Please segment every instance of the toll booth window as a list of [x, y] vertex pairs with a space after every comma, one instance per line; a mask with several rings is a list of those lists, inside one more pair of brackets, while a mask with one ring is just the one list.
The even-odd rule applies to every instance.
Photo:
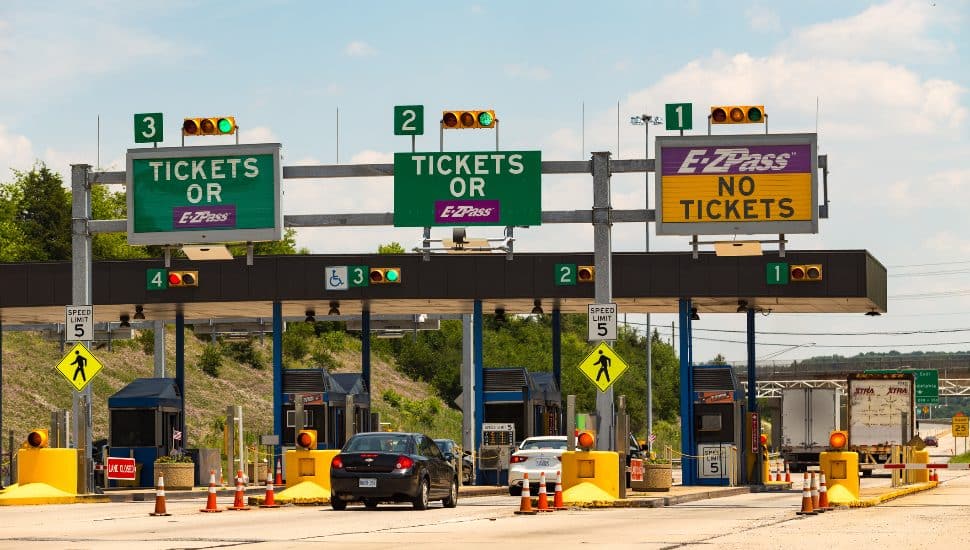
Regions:
[[[304, 409], [304, 424], [303, 428], [314, 428], [313, 415], [314, 411], [310, 410]], [[286, 414], [286, 427], [291, 428], [295, 428], [295, 410], [289, 410]]]
[[143, 409], [139, 410], [111, 410], [111, 422], [110, 431], [112, 447], [151, 447], [156, 446], [155, 435], [155, 411], [151, 409]]
[[721, 415], [701, 415], [701, 421], [699, 429], [701, 431], [709, 431], [714, 432], [721, 431], [722, 427], [722, 419]]

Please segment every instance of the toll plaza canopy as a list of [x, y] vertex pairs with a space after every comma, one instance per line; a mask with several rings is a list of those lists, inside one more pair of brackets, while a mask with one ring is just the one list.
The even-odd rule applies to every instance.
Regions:
[[[335, 304], [343, 316], [360, 314], [365, 309], [372, 314], [472, 314], [475, 300], [481, 300], [485, 313], [501, 307], [508, 313], [529, 313], [538, 299], [547, 312], [557, 308], [564, 313], [587, 313], [587, 305], [594, 302], [595, 283], [563, 280], [559, 274], [562, 265], [594, 266], [593, 253], [516, 253], [510, 261], [505, 254], [435, 254], [427, 261], [419, 254], [401, 254], [256, 256], [250, 267], [244, 258], [220, 261], [192, 261], [174, 258], [168, 270], [198, 270], [198, 286], [150, 290], [149, 270], [166, 269], [163, 260], [94, 261], [92, 269], [92, 296], [96, 322], [117, 322], [122, 315], [134, 316], [136, 306], [141, 304], [146, 319], [173, 319], [179, 311], [187, 318], [268, 317], [274, 301], [281, 302], [283, 316], [303, 316], [308, 309], [322, 317]], [[818, 251], [787, 251], [783, 258], [773, 251], [761, 256], [720, 256], [702, 252], [696, 260], [690, 252], [612, 253], [612, 299], [623, 313], [676, 313], [680, 298], [690, 298], [699, 313], [735, 313], [740, 299], [750, 307], [781, 313], [822, 313], [885, 312], [887, 307], [887, 269], [865, 250]], [[70, 262], [0, 264], [0, 319], [5, 325], [64, 322], [64, 305], [71, 305], [72, 275]], [[400, 282], [328, 290], [325, 283], [328, 266], [400, 267]], [[814, 264], [821, 268], [821, 278], [811, 281], [793, 281], [786, 276], [789, 265]]]

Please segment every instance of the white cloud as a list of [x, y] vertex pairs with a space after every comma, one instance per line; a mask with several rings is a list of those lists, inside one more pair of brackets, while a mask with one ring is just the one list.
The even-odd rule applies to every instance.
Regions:
[[764, 6], [754, 6], [746, 9], [745, 16], [751, 29], [760, 32], [772, 33], [781, 31], [781, 20], [777, 13], [768, 7]]
[[4, 125], [0, 125], [0, 182], [6, 182], [12, 180], [12, 173], [11, 169], [22, 170], [29, 170], [35, 159], [35, 155], [30, 141], [26, 136], [11, 134]]
[[533, 66], [526, 64], [509, 64], [504, 67], [505, 74], [510, 77], [532, 80], [545, 80], [551, 77], [551, 72], [543, 66]]
[[363, 57], [377, 55], [377, 50], [365, 42], [361, 41], [352, 41], [345, 48], [345, 54], [352, 57]]

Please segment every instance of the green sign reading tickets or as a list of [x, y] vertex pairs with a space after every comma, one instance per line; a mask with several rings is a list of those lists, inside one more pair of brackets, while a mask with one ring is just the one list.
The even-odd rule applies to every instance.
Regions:
[[919, 405], [926, 404], [939, 404], [939, 390], [938, 371], [933, 369], [918, 370], [908, 369], [900, 370], [882, 369], [880, 370], [866, 370], [865, 373], [870, 374], [896, 373], [900, 372], [913, 374], [914, 378], [915, 392], [915, 404]]
[[479, 225], [528, 226], [541, 225], [541, 151], [491, 151], [482, 152], [396, 153], [394, 159], [394, 226], [399, 227], [457, 226]]
[[280, 186], [281, 172], [279, 143], [236, 146], [206, 146], [174, 148], [130, 149], [127, 156], [128, 244], [150, 245], [279, 240], [282, 236], [282, 219], [280, 203]]

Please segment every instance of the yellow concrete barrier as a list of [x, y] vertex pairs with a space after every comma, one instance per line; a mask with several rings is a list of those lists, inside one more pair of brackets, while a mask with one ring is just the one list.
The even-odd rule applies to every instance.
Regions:
[[860, 482], [859, 477], [859, 458], [857, 452], [823, 452], [819, 454], [820, 470], [825, 474], [829, 501], [831, 505], [851, 505], [859, 499]]
[[77, 474], [78, 470], [78, 449], [62, 448], [25, 448], [18, 451], [18, 484], [23, 485], [34, 483], [44, 483], [62, 491], [73, 494], [77, 494], [78, 486]]
[[[590, 483], [613, 499], [619, 498], [619, 456], [617, 452], [603, 451], [565, 451], [562, 456], [562, 483], [565, 496], [569, 489], [584, 483]], [[555, 475], [555, 471], [551, 471], [551, 475]]]
[[[911, 463], [928, 464], [929, 462], [929, 450], [914, 450], [912, 453]], [[929, 482], [930, 472], [929, 470], [912, 470], [910, 474], [914, 483], [922, 483]]]

